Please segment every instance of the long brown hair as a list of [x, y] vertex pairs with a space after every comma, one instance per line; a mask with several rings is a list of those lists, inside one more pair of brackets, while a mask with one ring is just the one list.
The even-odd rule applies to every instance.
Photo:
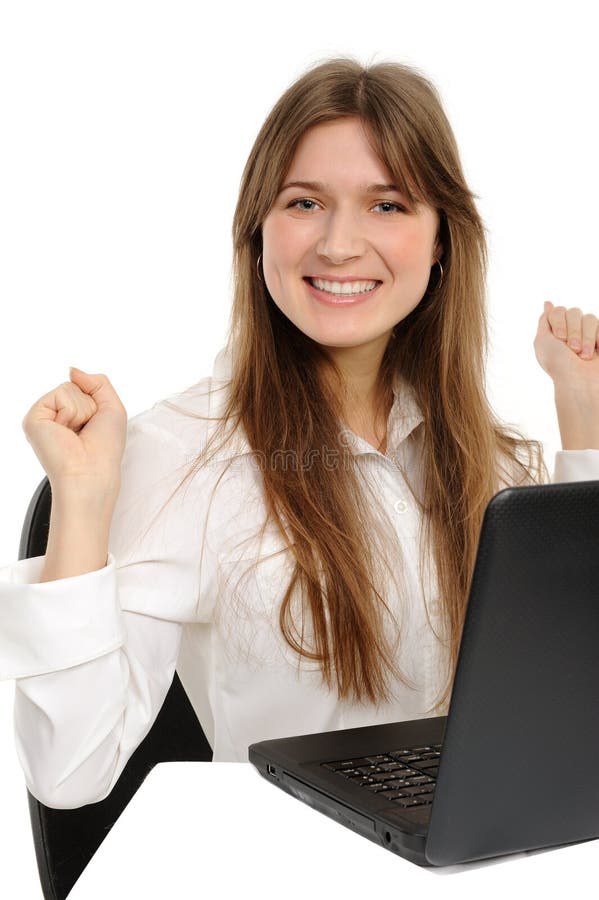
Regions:
[[[322, 372], [340, 375], [322, 347], [299, 330], [276, 306], [256, 269], [262, 246], [261, 224], [274, 202], [302, 135], [312, 126], [343, 117], [359, 117], [368, 128], [377, 151], [410, 203], [426, 202], [439, 211], [443, 277], [439, 284], [435, 265], [423, 299], [395, 328], [381, 363], [377, 384], [380, 407], [387, 408], [395, 377], [410, 385], [423, 414], [418, 488], [410, 486], [422, 514], [419, 571], [435, 559], [440, 613], [446, 626], [448, 665], [446, 686], [431, 710], [441, 710], [451, 690], [483, 513], [490, 498], [508, 484], [549, 481], [541, 445], [497, 419], [485, 395], [484, 369], [488, 343], [485, 286], [487, 259], [485, 228], [463, 174], [455, 139], [435, 86], [416, 69], [393, 61], [364, 66], [351, 57], [338, 57], [317, 64], [292, 83], [272, 108], [257, 136], [244, 169], [233, 224], [233, 299], [226, 346], [235, 361], [220, 426], [195, 460], [184, 481], [210, 459], [213, 440], [230, 422], [242, 429], [257, 457], [271, 462], [261, 468], [265, 507], [295, 561], [290, 584], [281, 586], [279, 625], [288, 644], [302, 657], [318, 661], [329, 688], [335, 675], [338, 697], [373, 703], [389, 700], [389, 674], [408, 681], [396, 664], [400, 626], [390, 630], [383, 615], [392, 613], [377, 587], [381, 563], [395, 580], [402, 575], [402, 552], [391, 521], [377, 518], [381, 504], [372, 501], [367, 482], [355, 468], [340, 430], [341, 399]], [[295, 638], [291, 599], [297, 589], [311, 617], [314, 648]], [[310, 449], [329, 447], [344, 464], [331, 467]], [[290, 451], [297, 460], [312, 459], [309, 466], [279, 466]]]

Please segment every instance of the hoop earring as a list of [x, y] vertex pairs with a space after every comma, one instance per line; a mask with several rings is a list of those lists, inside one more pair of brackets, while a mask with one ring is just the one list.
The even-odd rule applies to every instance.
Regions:
[[433, 291], [433, 293], [437, 293], [439, 289], [443, 280], [443, 276], [444, 274], [442, 265], [440, 261], [441, 260], [436, 260], [436, 262], [439, 266], [441, 270], [441, 275], [439, 280]]
[[263, 280], [260, 274], [259, 270], [259, 266], [260, 260], [262, 256], [262, 252], [261, 252], [257, 260], [256, 268], [257, 272], [257, 277], [258, 275], [259, 280], [263, 282]]

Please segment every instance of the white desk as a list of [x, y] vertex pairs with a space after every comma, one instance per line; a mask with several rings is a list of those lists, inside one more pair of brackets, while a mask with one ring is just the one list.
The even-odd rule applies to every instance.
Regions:
[[514, 854], [493, 860], [440, 868], [420, 868], [360, 836], [271, 785], [248, 763], [161, 763], [154, 768], [110, 832], [69, 895], [69, 900], [99, 900], [141, 897], [145, 900], [226, 897], [242, 897], [246, 900], [299, 900], [340, 897], [346, 900], [366, 900], [370, 898], [435, 897], [478, 900], [488, 895], [519, 898], [542, 892], [544, 897], [575, 896], [577, 886], [593, 897], [599, 853], [599, 840], [549, 850]]

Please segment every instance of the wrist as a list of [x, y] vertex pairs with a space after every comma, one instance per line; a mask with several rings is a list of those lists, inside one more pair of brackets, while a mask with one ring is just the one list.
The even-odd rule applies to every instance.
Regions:
[[599, 449], [599, 387], [574, 381], [555, 385], [555, 402], [563, 450]]
[[50, 485], [52, 497], [52, 507], [66, 507], [81, 510], [97, 511], [113, 509], [116, 503], [120, 489], [120, 479], [112, 482], [108, 482], [95, 478], [78, 478], [70, 480], [64, 480]]
[[44, 582], [76, 576], [104, 568], [107, 564], [108, 546], [116, 496], [112, 491], [100, 492], [97, 484], [95, 491], [88, 491], [81, 483], [78, 490], [74, 490], [74, 485], [61, 483], [52, 498], [48, 538], [45, 551], [45, 563], [40, 581]]

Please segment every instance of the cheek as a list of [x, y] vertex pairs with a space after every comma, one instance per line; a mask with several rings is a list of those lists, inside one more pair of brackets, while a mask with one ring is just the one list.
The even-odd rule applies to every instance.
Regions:
[[311, 230], [308, 222], [291, 221], [289, 217], [273, 215], [272, 218], [265, 219], [262, 230], [263, 238], [264, 254], [273, 269], [282, 268], [289, 266], [297, 266], [300, 258], [308, 249], [313, 238]]
[[281, 310], [285, 313], [285, 291], [283, 286], [286, 281], [286, 270], [297, 265], [297, 253], [294, 249], [293, 233], [283, 218], [273, 215], [264, 220], [262, 229], [263, 249], [262, 267], [267, 288], [272, 299]]
[[418, 263], [427, 264], [430, 254], [428, 235], [423, 234], [420, 229], [407, 229], [401, 234], [401, 239], [397, 241], [391, 249], [392, 256], [399, 264], [408, 265], [417, 265]]

